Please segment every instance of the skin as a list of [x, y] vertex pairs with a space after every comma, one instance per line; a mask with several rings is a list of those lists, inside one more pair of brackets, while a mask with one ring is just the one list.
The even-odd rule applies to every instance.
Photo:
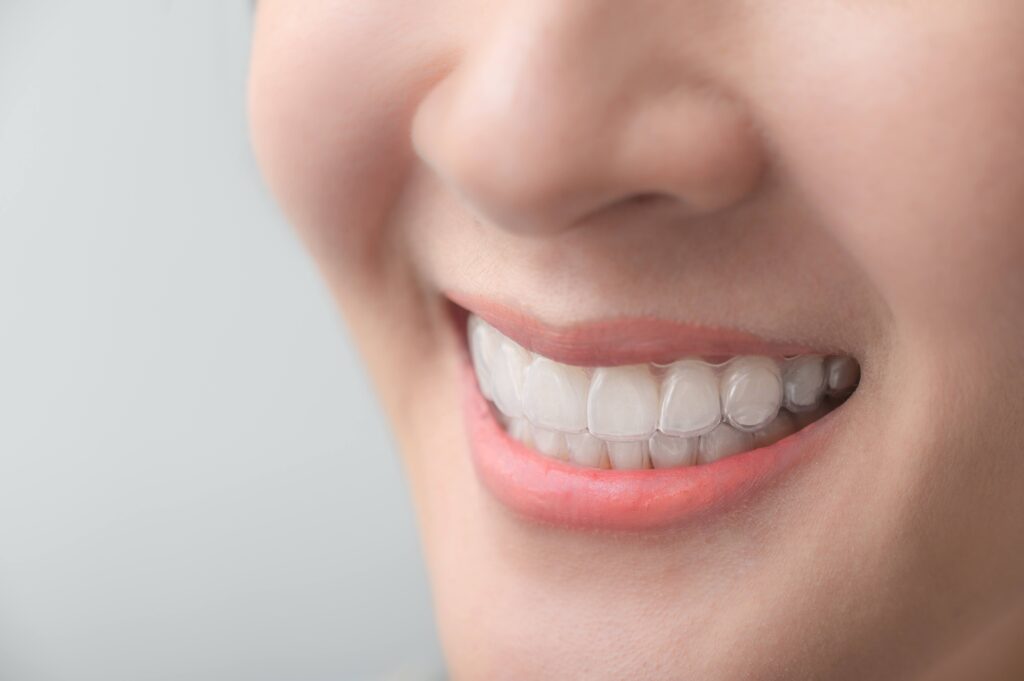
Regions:
[[[1016, 0], [784, 0], [776, 2], [552, 0], [260, 0], [252, 60], [251, 117], [254, 144], [267, 181], [323, 272], [363, 353], [399, 441], [418, 513], [446, 658], [453, 679], [887, 679], [1002, 678], [1022, 670], [1017, 643], [1024, 634], [1024, 416], [1024, 40], [1024, 6]], [[666, 531], [642, 534], [579, 533], [535, 524], [511, 515], [483, 490], [473, 474], [460, 408], [458, 343], [441, 290], [489, 298], [556, 326], [639, 313], [742, 330], [848, 352], [862, 362], [862, 386], [836, 414], [833, 441], [783, 480], [739, 507]]]

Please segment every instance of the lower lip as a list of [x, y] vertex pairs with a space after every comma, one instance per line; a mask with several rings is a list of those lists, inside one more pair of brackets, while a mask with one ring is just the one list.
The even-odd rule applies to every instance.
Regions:
[[736, 505], [778, 480], [784, 472], [823, 447], [828, 429], [821, 426], [832, 422], [828, 415], [775, 444], [704, 465], [664, 470], [620, 471], [584, 468], [547, 457], [511, 438], [495, 419], [490, 405], [480, 392], [469, 358], [463, 356], [464, 408], [472, 458], [479, 479], [492, 495], [518, 515], [529, 520], [575, 529], [642, 531], [671, 528]]

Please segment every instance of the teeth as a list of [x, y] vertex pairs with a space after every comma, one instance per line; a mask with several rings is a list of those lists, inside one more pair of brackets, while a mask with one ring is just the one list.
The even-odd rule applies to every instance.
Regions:
[[685, 437], [700, 435], [711, 430], [720, 422], [721, 415], [718, 376], [707, 364], [693, 359], [672, 364], [663, 382], [664, 393], [658, 428], [664, 433]]
[[726, 424], [721, 424], [709, 433], [700, 438], [700, 447], [698, 462], [702, 464], [712, 463], [726, 457], [752, 449], [754, 437], [751, 433], [738, 430]]
[[533, 430], [533, 443], [535, 448], [542, 453], [553, 458], [564, 460], [569, 460], [568, 450], [566, 442], [566, 438], [564, 434], [556, 431], [534, 427]]
[[581, 368], [558, 363], [538, 356], [526, 369], [523, 387], [523, 413], [535, 425], [565, 432], [584, 432], [587, 428], [587, 396], [590, 380], [586, 372]]
[[475, 372], [482, 393], [488, 400], [493, 399], [493, 380], [491, 374], [491, 368], [494, 364], [501, 338], [497, 331], [487, 323], [475, 316], [469, 316], [468, 328], [469, 344]]
[[566, 436], [570, 461], [579, 465], [596, 468], [609, 468], [610, 464], [607, 454], [606, 446], [604, 441], [587, 433], [575, 433]]
[[791, 360], [787, 363], [784, 380], [785, 407], [791, 411], [803, 411], [812, 410], [822, 398], [826, 387], [824, 365], [824, 358], [817, 356], [803, 356]]
[[507, 419], [506, 431], [511, 437], [529, 446], [533, 446], [533, 430], [529, 422], [522, 418]]
[[797, 431], [797, 425], [792, 415], [785, 411], [780, 411], [776, 418], [764, 428], [754, 433], [754, 443], [756, 447], [762, 447], [773, 444]]
[[525, 370], [531, 360], [530, 354], [523, 348], [506, 338], [502, 338], [499, 342], [495, 359], [491, 373], [495, 403], [500, 411], [510, 418], [517, 418], [523, 416], [522, 401], [522, 392]]
[[626, 440], [645, 439], [653, 433], [657, 424], [658, 412], [658, 385], [647, 366], [627, 366], [625, 367], [599, 368], [594, 371], [587, 407], [588, 425], [591, 434], [610, 440], [622, 439]]
[[699, 447], [699, 438], [694, 437], [688, 438], [670, 436], [662, 433], [654, 433], [649, 442], [649, 451], [651, 463], [654, 468], [670, 468], [695, 465]]
[[699, 359], [685, 359], [669, 365], [641, 365], [591, 368], [563, 364], [531, 353], [480, 319], [470, 315], [467, 326], [468, 346], [481, 393], [495, 408], [495, 417], [511, 437], [547, 456], [581, 466], [626, 470], [682, 467], [709, 463], [744, 451], [773, 444], [824, 416], [856, 388], [861, 373], [858, 363], [850, 357], [808, 355], [779, 360], [757, 356], [740, 356], [715, 364]]
[[608, 441], [607, 446], [608, 455], [612, 468], [620, 470], [638, 470], [646, 467], [647, 458], [644, 441]]
[[825, 416], [830, 410], [826, 405], [822, 404], [813, 410], [805, 412], [800, 412], [792, 415], [796, 430], [801, 429]]
[[849, 357], [829, 357], [825, 371], [827, 378], [827, 387], [830, 395], [839, 395], [850, 391], [858, 384], [860, 376], [859, 364], [853, 359]]
[[742, 430], [752, 431], [766, 426], [777, 414], [781, 404], [783, 395], [781, 375], [777, 363], [765, 357], [740, 357], [729, 363], [723, 375], [721, 385], [721, 397], [724, 415], [732, 426]]

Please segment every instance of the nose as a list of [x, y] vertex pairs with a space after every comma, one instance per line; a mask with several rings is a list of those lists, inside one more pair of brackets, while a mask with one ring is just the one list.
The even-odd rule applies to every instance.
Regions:
[[668, 30], [665, 16], [644, 16], [643, 6], [665, 3], [627, 3], [616, 0], [577, 2], [521, 0], [506, 3], [489, 24], [493, 28], [476, 32], [453, 67], [421, 100], [414, 115], [412, 134], [416, 152], [483, 220], [511, 231], [536, 234], [566, 230], [614, 207], [642, 205], [651, 197], [669, 200], [683, 215], [706, 214], [726, 209], [754, 193], [765, 167], [765, 152], [746, 109], [713, 82], [697, 77], [679, 53], [680, 32]]

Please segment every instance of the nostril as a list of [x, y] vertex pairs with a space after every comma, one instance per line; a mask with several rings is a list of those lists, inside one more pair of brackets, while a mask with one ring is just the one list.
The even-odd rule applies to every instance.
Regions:
[[645, 192], [634, 194], [623, 199], [619, 202], [622, 206], [641, 207], [645, 207], [672, 202], [678, 202], [678, 198], [666, 193], [656, 192]]
[[637, 191], [637, 193], [622, 196], [597, 206], [593, 209], [585, 213], [581, 211], [581, 215], [570, 223], [574, 226], [585, 223], [608, 222], [613, 223], [628, 219], [635, 224], [637, 220], [652, 219], [668, 210], [674, 215], [686, 214], [686, 204], [680, 197], [661, 191]]
[[657, 202], [666, 200], [670, 198], [668, 195], [655, 192], [650, 192], [646, 193], [641, 193], [630, 196], [622, 200], [622, 204], [637, 206], [642, 206]]
[[682, 205], [680, 198], [671, 194], [662, 192], [638, 192], [623, 197], [597, 207], [593, 210], [581, 216], [577, 223], [592, 221], [600, 217], [604, 219], [616, 219], [628, 215], [635, 219], [644, 214], [674, 206]]

